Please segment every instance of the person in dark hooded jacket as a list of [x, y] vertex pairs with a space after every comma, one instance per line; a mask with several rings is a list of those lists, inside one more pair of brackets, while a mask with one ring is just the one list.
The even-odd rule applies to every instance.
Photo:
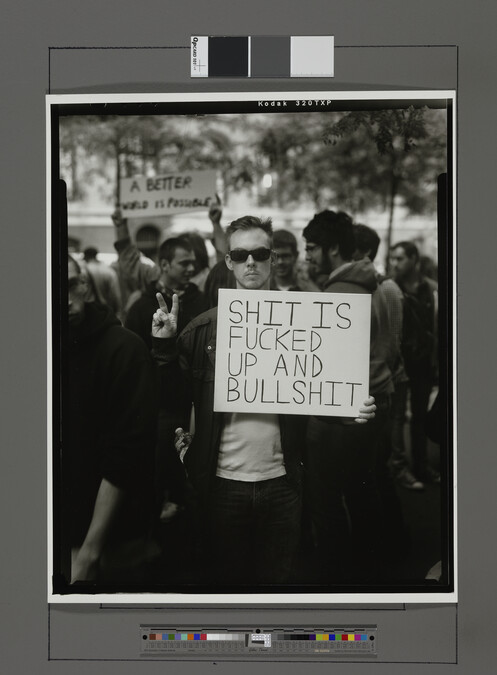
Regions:
[[390, 327], [387, 303], [378, 286], [375, 268], [368, 258], [352, 261], [355, 245], [352, 219], [344, 212], [323, 211], [315, 216], [302, 232], [306, 242], [306, 259], [314, 277], [324, 274], [329, 275], [322, 290], [332, 293], [358, 293], [371, 295], [371, 321], [369, 389], [376, 402], [376, 416], [368, 425], [354, 425], [348, 420], [334, 417], [322, 418], [311, 417], [308, 424], [306, 462], [311, 514], [321, 575], [325, 579], [360, 581], [374, 580], [378, 578], [380, 566], [382, 511], [375, 470], [379, 443], [387, 418], [393, 386], [393, 368], [396, 361], [398, 348]]
[[[85, 303], [85, 283], [78, 264], [70, 257], [68, 267], [68, 324], [64, 344], [62, 380], [61, 439], [62, 573], [71, 578], [71, 582], [110, 580], [122, 572], [132, 574], [147, 555], [146, 540], [150, 508], [149, 499], [157, 414], [157, 393], [155, 368], [149, 352], [139, 338], [123, 327], [108, 308], [98, 303]], [[68, 563], [68, 555], [72, 553], [72, 562]]]

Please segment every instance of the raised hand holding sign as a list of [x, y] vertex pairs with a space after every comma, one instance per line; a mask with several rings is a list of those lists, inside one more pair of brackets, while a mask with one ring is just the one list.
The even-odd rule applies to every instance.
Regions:
[[111, 213], [111, 218], [115, 227], [118, 227], [123, 225], [125, 220], [122, 215], [121, 209], [117, 206], [116, 208], [112, 214]]
[[216, 192], [216, 202], [211, 203], [208, 213], [210, 219], [212, 223], [220, 224], [222, 213], [222, 209], [221, 200], [218, 194]]
[[168, 338], [175, 337], [177, 333], [179, 303], [178, 296], [174, 293], [172, 300], [172, 306], [170, 311], [168, 310], [167, 305], [161, 293], [155, 294], [159, 304], [159, 309], [154, 313], [152, 323], [152, 336], [156, 338]]

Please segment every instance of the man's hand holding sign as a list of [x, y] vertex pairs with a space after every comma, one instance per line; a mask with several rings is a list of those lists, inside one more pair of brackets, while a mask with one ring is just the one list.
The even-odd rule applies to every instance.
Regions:
[[[293, 371], [302, 374], [307, 370], [307, 362], [311, 363], [312, 351], [317, 349], [318, 339], [321, 347], [321, 339], [318, 332], [309, 328], [308, 354], [300, 353], [305, 351], [303, 339], [304, 329], [300, 328], [288, 338], [288, 335], [289, 331], [281, 330], [273, 335], [276, 348], [281, 347], [282, 355], [276, 356], [276, 373], [270, 373], [275, 376], [279, 371], [288, 373], [288, 365], [284, 358], [289, 350], [288, 339], [296, 350], [293, 365]], [[176, 337], [179, 305], [177, 294], [173, 296], [173, 302], [170, 312], [162, 295], [157, 293], [159, 308], [153, 316], [152, 331], [152, 337], [166, 339]], [[363, 404], [358, 410], [358, 415], [355, 419], [356, 423], [363, 424], [374, 417], [376, 408], [373, 397], [367, 397]], [[188, 443], [184, 441], [185, 433], [181, 428], [176, 431], [178, 452], [184, 456], [191, 440], [188, 433]], [[331, 380], [324, 381], [330, 383], [327, 387], [329, 396], [323, 404], [335, 408], [334, 401], [332, 406], [332, 400], [335, 396], [335, 390], [339, 391], [336, 384], [332, 384]], [[268, 300], [272, 318], [274, 314], [274, 301], [270, 292], [261, 292], [258, 296], [258, 306], [261, 298], [268, 294]], [[303, 303], [295, 301], [296, 296], [293, 292], [290, 303], [292, 320], [296, 311], [295, 306]], [[235, 350], [228, 345], [225, 355], [228, 360], [232, 358]], [[323, 319], [323, 302], [314, 310], [319, 313], [319, 318]], [[303, 392], [301, 388], [295, 393], [297, 400], [303, 399]], [[354, 395], [354, 388], [353, 383], [348, 383], [348, 394]], [[281, 292], [278, 296], [278, 305], [284, 305]], [[350, 323], [349, 319], [342, 317], [342, 325], [345, 326]], [[262, 337], [259, 345], [262, 351], [266, 351]], [[218, 322], [224, 323], [224, 319], [221, 314], [218, 318]], [[253, 406], [248, 402], [245, 407], [249, 411]], [[269, 331], [266, 321], [262, 330]], [[251, 360], [256, 359], [251, 349]], [[320, 414], [328, 414], [326, 408]], [[239, 291], [236, 302], [241, 302], [238, 298], [240, 294]], [[308, 371], [312, 375], [311, 364]], [[309, 301], [312, 301], [312, 296], [308, 295]], [[234, 316], [239, 317], [238, 310]], [[229, 292], [236, 295], [237, 291]], [[310, 393], [311, 399], [313, 394], [312, 389]], [[303, 380], [298, 380], [303, 385]], [[322, 320], [320, 325], [324, 327]], [[236, 343], [236, 337], [232, 340]], [[218, 370], [216, 367], [216, 379]], [[234, 311], [232, 300], [231, 305]], [[317, 370], [313, 372], [317, 375]], [[366, 325], [369, 320], [367, 317]], [[250, 367], [250, 363], [246, 368]]]

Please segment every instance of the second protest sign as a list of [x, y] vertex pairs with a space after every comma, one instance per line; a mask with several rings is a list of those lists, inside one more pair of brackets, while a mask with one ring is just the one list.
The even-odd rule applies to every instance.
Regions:
[[212, 170], [201, 170], [203, 171], [178, 172], [152, 177], [137, 176], [133, 178], [123, 178], [120, 182], [120, 205], [125, 217], [131, 218], [144, 217], [149, 217], [202, 210], [207, 211], [212, 203], [216, 189], [216, 172]]

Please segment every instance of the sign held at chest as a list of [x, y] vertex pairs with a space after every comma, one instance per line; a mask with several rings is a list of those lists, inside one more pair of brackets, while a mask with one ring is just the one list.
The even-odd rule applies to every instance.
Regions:
[[241, 412], [299, 414], [350, 417], [357, 417], [359, 409], [368, 396], [371, 299], [370, 295], [354, 294], [311, 293], [222, 289], [219, 290], [214, 410], [222, 412]]

